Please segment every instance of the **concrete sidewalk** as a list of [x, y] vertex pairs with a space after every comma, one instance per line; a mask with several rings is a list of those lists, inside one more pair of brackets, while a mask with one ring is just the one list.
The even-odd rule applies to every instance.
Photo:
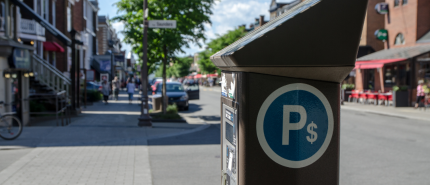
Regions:
[[11, 141], [0, 140], [0, 184], [104, 184], [152, 184], [152, 178], [148, 150], [148, 140], [171, 137], [200, 131], [206, 129], [209, 125], [201, 124], [169, 123], [154, 123], [152, 128], [137, 127], [140, 110], [139, 104], [128, 104], [127, 95], [122, 93], [119, 101], [112, 101], [107, 105], [100, 103], [96, 103], [92, 106], [88, 106], [78, 117], [74, 117], [70, 125], [63, 127], [42, 126], [34, 127], [25, 127], [21, 136], [15, 140]]
[[426, 121], [430, 121], [430, 109], [424, 110], [426, 109], [422, 108], [415, 109], [412, 107], [400, 107], [396, 108], [392, 106], [375, 105], [371, 104], [370, 105], [366, 104], [353, 103], [347, 102], [343, 102], [345, 103], [341, 107], [342, 110], [347, 110], [358, 111], [377, 114], [385, 115], [389, 116], [405, 118], [410, 119], [414, 119]]

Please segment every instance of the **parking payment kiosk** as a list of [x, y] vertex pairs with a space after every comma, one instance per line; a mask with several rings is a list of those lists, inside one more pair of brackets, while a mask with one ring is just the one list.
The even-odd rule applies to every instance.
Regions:
[[257, 29], [249, 33], [243, 38], [215, 54], [210, 58], [216, 66], [222, 69], [221, 94], [221, 141], [222, 171], [221, 184], [232, 185], [288, 184], [301, 185], [330, 185], [339, 184], [340, 110], [340, 84], [355, 66], [355, 61], [367, 5], [367, 0], [304, 0], [283, 14]]

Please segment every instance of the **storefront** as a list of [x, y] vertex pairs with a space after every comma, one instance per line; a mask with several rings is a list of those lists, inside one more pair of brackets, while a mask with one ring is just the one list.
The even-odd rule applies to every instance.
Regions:
[[409, 105], [413, 105], [416, 99], [416, 89], [419, 80], [424, 80], [426, 84], [430, 87], [430, 45], [418, 45], [418, 46], [385, 50], [373, 53], [358, 59], [353, 73], [355, 73], [355, 89], [361, 91], [385, 92], [394, 91], [407, 91], [408, 93], [407, 97]]
[[[2, 74], [0, 77], [0, 101], [4, 101], [5, 105], [0, 108], [0, 112], [16, 112], [16, 114], [21, 120], [26, 126], [29, 121], [29, 113], [30, 109], [28, 99], [30, 94], [29, 89], [30, 82], [29, 78], [35, 75], [31, 71], [31, 53], [33, 52], [24, 46], [21, 47], [13, 47], [9, 56], [0, 55], [0, 70]], [[5, 52], [0, 54], [6, 54]]]

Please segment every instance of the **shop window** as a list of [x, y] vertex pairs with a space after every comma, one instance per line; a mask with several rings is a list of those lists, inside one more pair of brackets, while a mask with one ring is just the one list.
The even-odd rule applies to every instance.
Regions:
[[396, 45], [400, 45], [405, 44], [405, 42], [404, 37], [402, 33], [400, 33], [396, 36], [394, 44]]
[[396, 66], [386, 66], [384, 72], [384, 86], [387, 87], [391, 87], [395, 85], [396, 83], [396, 73], [397, 71]]
[[402, 3], [402, 5], [406, 5], [408, 2], [408, 0], [403, 0]]
[[399, 6], [400, 2], [400, 0], [394, 0], [394, 7], [395, 7]]

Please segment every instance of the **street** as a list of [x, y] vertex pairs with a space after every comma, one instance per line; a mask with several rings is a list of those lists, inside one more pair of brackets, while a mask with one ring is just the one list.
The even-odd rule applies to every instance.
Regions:
[[[220, 184], [221, 167], [220, 158], [220, 87], [203, 87], [200, 92], [200, 100], [190, 101], [190, 110], [179, 113], [190, 123], [154, 123], [154, 128], [137, 128], [137, 119], [139, 108], [138, 104], [128, 105], [125, 94], [121, 94], [120, 101], [105, 105], [98, 103], [87, 107], [81, 116], [74, 118], [71, 125], [63, 127], [45, 126], [26, 127], [20, 137], [13, 141], [0, 140], [0, 184], [151, 184], [158, 185], [175, 184], [182, 185]], [[349, 110], [341, 110], [340, 183], [341, 184], [351, 185], [366, 184], [428, 184], [430, 178], [427, 174], [430, 170], [430, 146], [427, 142], [430, 138], [430, 121], [424, 121]]]

